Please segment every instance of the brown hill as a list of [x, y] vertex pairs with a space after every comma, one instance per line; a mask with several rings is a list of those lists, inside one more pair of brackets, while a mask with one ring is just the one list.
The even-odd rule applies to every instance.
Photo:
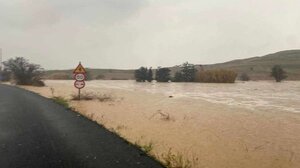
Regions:
[[[283, 69], [287, 72], [288, 76], [288, 80], [300, 80], [300, 50], [290, 50], [286, 51], [283, 51], [259, 57], [251, 57], [253, 58], [235, 60], [223, 63], [214, 64], [208, 65], [196, 65], [198, 70], [202, 68], [207, 69], [228, 69], [236, 71], [238, 74], [245, 73], [249, 75], [252, 80], [265, 80], [272, 79], [270, 76], [271, 68], [275, 65], [281, 65]], [[126, 70], [104, 69], [87, 69], [90, 75], [90, 79], [120, 80], [127, 80], [134, 79], [134, 70]], [[54, 70], [50, 71], [46, 71], [44, 78], [48, 79], [72, 79], [72, 70]], [[170, 68], [173, 74], [181, 68], [178, 65]]]

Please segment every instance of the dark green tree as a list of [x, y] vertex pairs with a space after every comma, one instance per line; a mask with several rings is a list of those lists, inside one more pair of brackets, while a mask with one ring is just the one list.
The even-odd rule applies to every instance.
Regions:
[[280, 82], [285, 79], [287, 78], [286, 72], [282, 69], [280, 65], [276, 65], [272, 67], [272, 69], [271, 76], [275, 78], [276, 82]]
[[135, 71], [135, 78], [137, 82], [145, 82], [148, 78], [148, 68], [146, 67], [140, 67], [139, 69]]
[[29, 63], [28, 60], [22, 57], [17, 57], [13, 59], [9, 59], [9, 60], [4, 62], [4, 69], [5, 69], [11, 73], [14, 80], [16, 84], [21, 85], [29, 85], [44, 86], [44, 84], [41, 80], [41, 76], [43, 72], [43, 70], [40, 65]]
[[156, 71], [156, 76], [155, 74], [156, 78], [156, 81], [159, 82], [167, 82], [171, 79], [170, 74], [170, 72], [171, 70], [167, 68], [162, 68], [158, 67], [158, 69]]
[[180, 72], [176, 72], [174, 77], [172, 81], [175, 82], [185, 82], [183, 80], [183, 76], [181, 72], [179, 71]]
[[152, 82], [153, 78], [153, 74], [152, 67], [150, 67], [147, 73], [147, 80], [148, 82]]
[[176, 72], [174, 79], [175, 82], [194, 82], [195, 80], [197, 70], [193, 64], [188, 64], [190, 63], [186, 62], [184, 63], [180, 66], [181, 68], [182, 69], [178, 72]]

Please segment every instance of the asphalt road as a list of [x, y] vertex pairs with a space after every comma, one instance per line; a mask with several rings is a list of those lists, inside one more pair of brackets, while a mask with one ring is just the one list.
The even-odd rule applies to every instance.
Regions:
[[67, 110], [51, 101], [38, 95], [12, 86], [0, 85], [0, 167], [3, 168], [159, 168], [163, 167], [157, 162], [147, 156], [143, 152], [97, 124], [81, 116], [74, 112]]

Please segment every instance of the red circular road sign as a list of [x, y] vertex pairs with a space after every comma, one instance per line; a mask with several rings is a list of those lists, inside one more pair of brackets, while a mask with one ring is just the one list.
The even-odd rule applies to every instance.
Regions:
[[81, 89], [85, 87], [85, 82], [83, 81], [76, 81], [75, 80], [74, 85], [77, 89]]
[[82, 73], [76, 73], [78, 74], [74, 74], [74, 76], [75, 80], [80, 81], [84, 81], [86, 79], [86, 75]]

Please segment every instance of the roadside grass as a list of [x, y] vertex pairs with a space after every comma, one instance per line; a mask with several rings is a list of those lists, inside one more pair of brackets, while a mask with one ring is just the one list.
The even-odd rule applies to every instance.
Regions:
[[[112, 101], [114, 100], [111, 95], [105, 94], [96, 93], [90, 92], [83, 92], [80, 97], [80, 100], [87, 100], [85, 101], [93, 100], [97, 100], [101, 102], [107, 102]], [[77, 94], [72, 94], [71, 96], [71, 100], [78, 101], [79, 101], [79, 98]]]
[[138, 145], [140, 148], [141, 149], [147, 154], [149, 154], [153, 149], [153, 144], [150, 140], [150, 142], [146, 143], [148, 144]]
[[193, 163], [195, 164], [197, 163], [198, 159], [199, 158], [195, 158], [194, 157], [193, 162], [191, 160], [187, 159], [184, 158], [182, 154], [178, 153], [174, 153], [171, 148], [170, 148], [168, 152], [166, 154], [162, 154], [161, 157], [156, 157], [160, 160], [161, 160], [165, 167], [170, 168], [192, 168]]
[[58, 96], [54, 96], [53, 98], [52, 96], [52, 100], [56, 103], [62, 105], [63, 107], [67, 109], [71, 109], [71, 108], [69, 104], [68, 100], [63, 97]]
[[[126, 128], [126, 126], [122, 125], [118, 125], [115, 129], [113, 128], [108, 129], [109, 131], [125, 140], [128, 143], [133, 145], [142, 150], [146, 154], [159, 162], [167, 168], [192, 168], [193, 162], [188, 159], [185, 159], [183, 155], [179, 153], [173, 153], [171, 147], [169, 150], [166, 154], [158, 155], [153, 154], [152, 152], [154, 148], [154, 144], [152, 141], [142, 144], [138, 141], [137, 141], [133, 144], [126, 140], [126, 138], [122, 136], [119, 132], [121, 130]], [[113, 99], [111, 95], [102, 94], [89, 92], [84, 92], [81, 96], [81, 100], [97, 100], [101, 102], [113, 101]], [[69, 102], [66, 98], [59, 96], [54, 96], [55, 92], [55, 91], [52, 87], [50, 90], [52, 95], [52, 100], [56, 103], [62, 106], [67, 109], [75, 110], [70, 106]], [[160, 115], [161, 119], [167, 121], [171, 120], [170, 114], [161, 112], [161, 110], [159, 110], [150, 118], [152, 118], [156, 115]], [[71, 100], [77, 101], [79, 100], [78, 95], [74, 94], [72, 95], [71, 96]], [[86, 116], [88, 118], [92, 120], [94, 120], [94, 116], [95, 115], [91, 114]], [[105, 126], [99, 123], [97, 123], [104, 127], [106, 127]]]

